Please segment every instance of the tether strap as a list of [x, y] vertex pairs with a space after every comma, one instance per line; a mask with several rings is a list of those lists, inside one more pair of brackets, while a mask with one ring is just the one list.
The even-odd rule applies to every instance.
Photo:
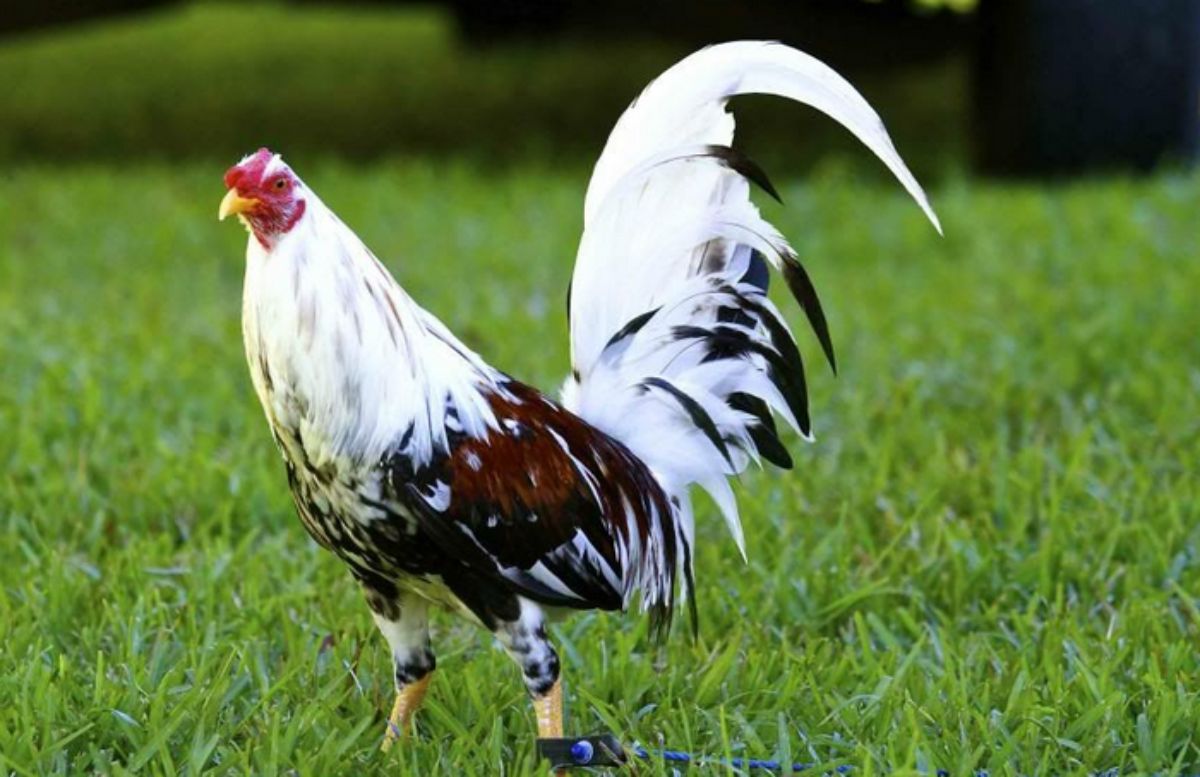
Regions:
[[538, 738], [537, 749], [540, 757], [548, 761], [552, 768], [559, 768], [589, 766], [620, 766], [626, 763], [626, 755], [618, 739], [613, 734], [601, 734], [592, 736], [561, 738]]

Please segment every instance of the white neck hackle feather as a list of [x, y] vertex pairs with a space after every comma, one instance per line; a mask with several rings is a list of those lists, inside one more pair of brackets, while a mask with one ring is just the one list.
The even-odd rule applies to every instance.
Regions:
[[367, 465], [396, 450], [398, 442], [407, 438], [405, 451], [418, 465], [429, 461], [436, 450], [446, 449], [448, 425], [454, 431], [455, 422], [447, 418], [447, 406], [455, 407], [457, 426], [471, 436], [481, 436], [496, 423], [480, 389], [494, 385], [499, 375], [454, 337], [442, 323], [415, 304], [356, 235], [303, 184], [298, 182], [296, 196], [307, 201], [304, 216], [267, 251], [252, 237], [248, 242], [243, 308], [243, 335], [254, 384], [270, 423], [296, 431], [316, 467], [340, 458]]

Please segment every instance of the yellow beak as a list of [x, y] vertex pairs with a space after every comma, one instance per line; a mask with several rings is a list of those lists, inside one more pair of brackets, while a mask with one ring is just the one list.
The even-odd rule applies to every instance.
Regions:
[[230, 188], [222, 200], [219, 207], [218, 219], [223, 220], [229, 216], [244, 213], [259, 204], [259, 200], [255, 198], [247, 198], [240, 196], [236, 188]]

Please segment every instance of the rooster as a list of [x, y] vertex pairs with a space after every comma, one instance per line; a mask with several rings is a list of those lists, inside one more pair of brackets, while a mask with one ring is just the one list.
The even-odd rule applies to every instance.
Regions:
[[285, 465], [298, 516], [313, 539], [348, 565], [391, 651], [397, 695], [384, 738], [385, 747], [408, 732], [435, 668], [428, 618], [431, 608], [448, 608], [489, 630], [521, 669], [541, 737], [562, 737], [561, 662], [546, 632], [547, 614], [564, 610], [643, 610], [655, 635], [664, 635], [680, 602], [695, 619], [693, 485], [710, 493], [744, 557], [743, 532], [729, 479], [757, 461], [792, 467], [774, 418], [812, 439], [802, 356], [780, 312], [766, 295], [770, 269], [778, 270], [809, 321], [831, 369], [836, 370], [833, 347], [817, 293], [792, 249], [749, 200], [751, 182], [775, 195], [762, 170], [732, 146], [734, 121], [725, 104], [739, 93], [766, 93], [810, 104], [840, 122], [881, 159], [940, 231], [927, 198], [895, 150], [879, 117], [853, 87], [824, 63], [782, 44], [744, 41], [712, 46], [683, 59], [650, 84], [618, 120], [591, 177], [584, 206], [585, 224], [568, 297], [572, 369], [556, 400], [492, 367], [409, 297], [374, 255], [277, 154], [262, 148], [227, 171], [219, 218], [237, 215], [248, 229], [243, 311], [244, 345], [253, 383]]

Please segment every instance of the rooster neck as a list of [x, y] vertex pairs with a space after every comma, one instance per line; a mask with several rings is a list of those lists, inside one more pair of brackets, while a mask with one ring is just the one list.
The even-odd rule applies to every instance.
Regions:
[[277, 440], [293, 464], [301, 457], [314, 465], [356, 469], [375, 466], [386, 456], [402, 453], [420, 465], [446, 446], [448, 416], [474, 434], [482, 434], [493, 420], [481, 392], [493, 383], [496, 373], [454, 338], [436, 319], [417, 306], [355, 235], [314, 197], [305, 218], [268, 252], [252, 237], [248, 244], [243, 310], [243, 328], [246, 352], [255, 388]]

